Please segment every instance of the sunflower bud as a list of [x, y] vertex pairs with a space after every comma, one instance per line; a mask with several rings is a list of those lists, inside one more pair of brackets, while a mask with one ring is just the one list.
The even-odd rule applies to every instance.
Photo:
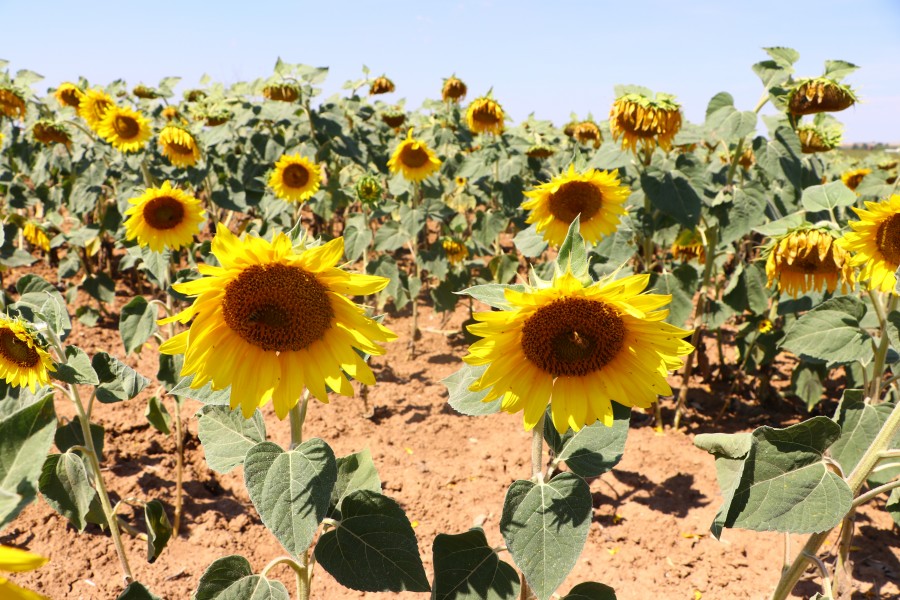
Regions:
[[355, 187], [355, 191], [358, 199], [365, 204], [374, 204], [381, 200], [383, 195], [383, 190], [380, 182], [377, 177], [370, 175], [366, 175], [359, 179]]

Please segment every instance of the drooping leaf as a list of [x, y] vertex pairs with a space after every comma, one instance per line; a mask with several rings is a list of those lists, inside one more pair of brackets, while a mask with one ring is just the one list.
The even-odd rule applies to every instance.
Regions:
[[96, 399], [103, 403], [114, 403], [133, 398], [149, 384], [149, 380], [122, 362], [105, 352], [96, 353], [92, 360], [92, 366], [99, 378], [100, 384], [96, 390]]
[[151, 304], [142, 296], [136, 296], [124, 306], [121, 311], [119, 325], [119, 331], [127, 354], [134, 352], [144, 344], [158, 329], [156, 322], [157, 316], [156, 305]]
[[359, 452], [342, 457], [336, 458], [337, 468], [337, 479], [331, 495], [329, 513], [340, 519], [339, 507], [346, 496], [358, 490], [368, 490], [379, 494], [382, 492], [381, 481], [368, 448]]
[[154, 396], [149, 399], [147, 407], [145, 410], [145, 416], [150, 424], [158, 431], [166, 435], [171, 434], [171, 427], [172, 417], [159, 397]]
[[154, 499], [144, 504], [144, 514], [147, 527], [147, 548], [148, 562], [151, 563], [155, 562], [169, 541], [173, 532], [171, 524], [162, 504], [159, 500]]
[[572, 588], [570, 592], [560, 600], [616, 600], [617, 598], [614, 589], [606, 585], [595, 582], [584, 582], [578, 584]]
[[612, 401], [614, 422], [610, 428], [598, 421], [574, 433], [570, 428], [562, 437], [557, 433], [551, 419], [545, 419], [544, 436], [558, 461], [564, 461], [571, 471], [584, 478], [596, 477], [612, 469], [622, 458], [630, 424], [631, 408]]
[[87, 516], [93, 503], [97, 497], [96, 492], [90, 483], [86, 467], [81, 457], [76, 453], [50, 454], [44, 463], [39, 481], [39, 490], [46, 500], [55, 510], [68, 519], [79, 532], [84, 531], [87, 524]]

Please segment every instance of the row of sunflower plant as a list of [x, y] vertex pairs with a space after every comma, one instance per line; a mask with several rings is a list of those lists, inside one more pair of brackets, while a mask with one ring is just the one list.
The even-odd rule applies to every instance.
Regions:
[[[296, 574], [298, 598], [309, 598], [316, 563], [346, 587], [367, 591], [430, 590], [438, 597], [551, 597], [573, 567], [586, 540], [592, 507], [587, 480], [613, 468], [623, 453], [631, 406], [653, 411], [662, 426], [659, 397], [673, 394], [665, 376], [680, 368], [682, 384], [674, 404], [676, 428], [685, 407], [694, 361], [681, 359], [709, 341], [718, 348], [719, 374], [736, 392], [753, 373], [765, 384], [778, 351], [798, 356], [791, 389], [813, 409], [820, 404], [824, 382], [842, 370], [847, 389], [834, 417], [819, 416], [784, 430], [762, 427], [751, 434], [699, 436], [696, 444], [714, 454], [725, 501], [714, 526], [813, 533], [780, 582], [776, 598], [787, 594], [830, 530], [842, 522], [845, 543], [828, 587], [841, 585], [855, 509], [896, 486], [894, 380], [897, 339], [893, 272], [900, 262], [894, 239], [896, 162], [885, 159], [853, 172], [836, 152], [839, 125], [829, 113], [849, 108], [857, 97], [841, 80], [856, 67], [829, 60], [821, 77], [794, 79], [795, 50], [772, 47], [754, 69], [765, 89], [754, 110], [740, 111], [725, 91], [709, 101], [704, 124], [686, 123], [674, 97], [635, 86], [619, 86], [607, 123], [576, 117], [561, 130], [531, 117], [514, 128], [491, 92], [461, 108], [467, 86], [455, 76], [445, 80], [440, 98], [413, 112], [372, 99], [396, 89], [385, 76], [347, 82], [348, 95], [315, 100], [327, 70], [278, 62], [272, 77], [227, 87], [207, 81], [175, 101], [172, 78], [150, 86], [63, 84], [50, 97], [32, 95], [36, 74], [22, 70], [0, 82], [0, 109], [5, 114], [0, 179], [5, 198], [1, 264], [9, 268], [32, 266], [39, 252], [57, 271], [58, 287], [31, 273], [18, 278], [0, 337], [6, 391], [0, 427], [12, 461], [4, 459], [0, 527], [9, 523], [38, 492], [81, 531], [90, 523], [109, 529], [132, 598], [147, 591], [133, 578], [121, 531], [146, 537], [152, 562], [181, 521], [182, 401], [199, 399], [198, 428], [210, 468], [224, 473], [242, 465], [248, 494], [262, 520], [288, 552], [256, 574], [243, 556], [217, 560], [202, 577], [195, 596], [227, 600], [264, 587], [269, 598], [287, 598], [287, 589], [267, 575], [284, 563]], [[412, 310], [408, 352], [415, 355], [418, 301], [429, 297], [436, 311], [452, 311], [460, 297], [468, 297], [474, 342], [459, 373], [447, 380], [451, 406], [466, 414], [521, 413], [533, 435], [530, 477], [510, 485], [499, 526], [506, 548], [490, 548], [481, 529], [438, 536], [434, 543], [434, 580], [427, 580], [414, 533], [400, 505], [383, 494], [374, 463], [365, 451], [340, 458], [319, 438], [303, 439], [309, 396], [327, 403], [330, 393], [351, 396], [376, 382], [365, 360], [397, 336], [362, 307]], [[127, 276], [135, 296], [119, 313], [118, 325], [126, 355], [159, 344], [158, 394], [148, 400], [148, 420], [177, 441], [177, 490], [172, 522], [158, 499], [129, 500], [144, 509], [145, 533], [123, 519], [107, 492], [101, 472], [104, 429], [90, 420], [94, 403], [131, 400], [152, 382], [106, 351], [91, 356], [68, 341], [73, 316], [87, 327], [112, 317], [116, 280]], [[261, 408], [271, 401], [277, 418], [290, 420], [293, 441], [287, 450], [267, 440]], [[585, 582], [565, 597], [609, 598], [614, 593], [601, 583]], [[60, 424], [50, 383], [74, 406], [77, 419]], [[781, 112], [764, 120], [769, 136], [756, 135], [761, 107], [770, 102]], [[702, 375], [712, 377], [706, 352], [698, 352]], [[737, 346], [737, 365], [724, 358], [729, 344]], [[783, 443], [802, 445], [803, 452], [781, 453]], [[97, 304], [75, 306], [80, 291]], [[845, 236], [852, 207], [860, 219]], [[474, 300], [495, 310], [474, 314]], [[499, 557], [506, 550], [521, 573]], [[857, 287], [873, 287], [861, 300]]]

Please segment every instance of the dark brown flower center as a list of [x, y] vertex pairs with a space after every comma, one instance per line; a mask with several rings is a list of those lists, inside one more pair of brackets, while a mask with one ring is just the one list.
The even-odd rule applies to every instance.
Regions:
[[549, 210], [554, 217], [569, 224], [580, 214], [582, 222], [590, 220], [602, 207], [602, 193], [593, 183], [581, 181], [570, 181], [562, 185], [556, 192], [551, 194], [549, 200]]
[[117, 115], [113, 121], [113, 127], [120, 138], [125, 139], [132, 139], [138, 136], [140, 131], [140, 127], [137, 121], [132, 117], [124, 115]]
[[170, 152], [182, 156], [192, 156], [194, 152], [193, 146], [175, 141], [167, 143], [167, 147]]
[[185, 211], [184, 206], [180, 201], [172, 197], [166, 196], [160, 196], [149, 201], [144, 207], [143, 212], [143, 216], [146, 222], [155, 229], [160, 230], [165, 230], [174, 228], [181, 224], [183, 220]]
[[24, 368], [32, 368], [40, 362], [40, 358], [36, 349], [31, 347], [24, 341], [18, 338], [12, 330], [4, 328], [0, 332], [0, 352], [4, 359], [17, 365]]
[[402, 164], [410, 168], [418, 168], [424, 166], [429, 160], [428, 152], [419, 144], [406, 142], [400, 153], [400, 160]]
[[308, 183], [310, 176], [309, 171], [303, 165], [294, 163], [296, 164], [291, 164], [284, 168], [282, 178], [284, 185], [290, 188], [301, 188]]
[[537, 310], [523, 325], [521, 345], [526, 358], [542, 370], [554, 376], [583, 376], [601, 369], [615, 358], [623, 346], [626, 332], [624, 323], [616, 310], [604, 302], [579, 298], [567, 298], [558, 300]]
[[493, 106], [489, 104], [484, 104], [474, 109], [473, 114], [473, 119], [477, 122], [488, 125], [494, 125], [500, 122], [500, 116], [497, 110], [494, 110]]
[[334, 312], [325, 287], [310, 273], [301, 268], [275, 263], [248, 267], [233, 281], [226, 286], [222, 307], [225, 323], [246, 341], [267, 351], [300, 351], [323, 337], [332, 324]]
[[877, 230], [877, 246], [881, 253], [890, 264], [895, 268], [900, 264], [900, 214], [894, 214], [880, 224]]

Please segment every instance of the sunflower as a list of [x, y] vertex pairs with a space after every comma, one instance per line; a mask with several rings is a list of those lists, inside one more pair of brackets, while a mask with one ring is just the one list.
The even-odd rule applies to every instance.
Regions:
[[17, 387], [29, 387], [31, 392], [35, 392], [38, 385], [43, 386], [50, 384], [49, 372], [54, 372], [56, 368], [46, 348], [29, 324], [21, 320], [0, 316], [0, 376], [10, 385]]
[[54, 95], [61, 106], [68, 106], [77, 109], [84, 94], [80, 88], [74, 84], [69, 82], [62, 83], [55, 91]]
[[297, 154], [292, 155], [284, 155], [277, 161], [268, 181], [269, 186], [274, 190], [276, 196], [286, 201], [301, 202], [309, 198], [319, 190], [321, 178], [320, 168], [310, 160]]
[[626, 213], [623, 204], [630, 194], [630, 189], [620, 184], [617, 171], [610, 172], [591, 169], [583, 173], [576, 173], [574, 165], [570, 165], [568, 172], [558, 175], [551, 180], [524, 194], [531, 199], [522, 203], [521, 208], [531, 211], [525, 223], [535, 223], [537, 230], [549, 244], [561, 245], [571, 224], [580, 214], [580, 233], [588, 243], [596, 244], [601, 238], [614, 232], [622, 215]]
[[199, 89], [192, 89], [184, 92], [184, 97], [187, 102], [197, 102], [207, 97], [207, 93], [203, 90]]
[[300, 96], [300, 86], [290, 83], [278, 83], [267, 85], [263, 88], [263, 96], [270, 100], [292, 103], [297, 101]]
[[525, 153], [531, 158], [540, 159], [545, 159], [555, 155], [555, 149], [549, 146], [541, 144], [535, 144], [528, 148]]
[[159, 145], [161, 153], [175, 166], [186, 167], [195, 165], [200, 160], [200, 150], [196, 141], [192, 134], [184, 128], [176, 125], [169, 124], [162, 129], [159, 136]]
[[659, 93], [652, 99], [642, 94], [628, 93], [616, 99], [610, 113], [610, 129], [613, 139], [618, 140], [621, 136], [623, 149], [637, 152], [638, 142], [646, 151], [650, 151], [657, 145], [665, 150], [671, 150], [672, 140], [681, 127], [682, 121], [680, 106], [671, 95]]
[[142, 84], [139, 84], [133, 88], [132, 92], [134, 96], [143, 99], [152, 99], [159, 98], [160, 94], [154, 89], [149, 87]]
[[385, 76], [383, 75], [374, 80], [371, 84], [369, 90], [369, 95], [376, 95], [388, 93], [395, 91], [395, 86], [393, 82]]
[[704, 240], [698, 231], [694, 229], [683, 229], [677, 237], [671, 248], [672, 255], [674, 260], [681, 260], [686, 262], [696, 258], [700, 264], [705, 264], [706, 258]]
[[[0, 571], [11, 572], [23, 572], [37, 569], [48, 562], [47, 558], [16, 548], [4, 546], [0, 546]], [[4, 577], [0, 576], [0, 598], [7, 600], [50, 600], [45, 597], [29, 590], [19, 587]]]
[[452, 76], [445, 80], [441, 92], [443, 101], [448, 102], [458, 102], [465, 97], [467, 90], [466, 84], [456, 77]]
[[877, 167], [881, 170], [889, 171], [893, 169], [898, 166], [898, 161], [893, 159], [884, 159], [877, 164]]
[[825, 229], [808, 228], [791, 231], [775, 240], [768, 254], [766, 265], [767, 287], [771, 287], [777, 282], [778, 290], [794, 297], [811, 290], [833, 292], [840, 286], [844, 294], [854, 284], [854, 278], [850, 254], [845, 248], [838, 244], [830, 231]]
[[788, 101], [788, 112], [796, 116], [827, 112], [836, 112], [841, 111], [853, 105], [857, 100], [855, 93], [847, 86], [825, 77], [803, 79], [796, 82], [790, 91]]
[[173, 121], [178, 115], [178, 109], [173, 106], [167, 106], [161, 111], [161, 115], [168, 121]]
[[425, 179], [440, 168], [442, 162], [436, 156], [434, 152], [422, 142], [412, 137], [413, 128], [410, 128], [406, 139], [397, 146], [388, 162], [389, 169], [394, 173], [401, 172], [405, 179], [417, 182]]
[[0, 85], [0, 114], [4, 115], [10, 118], [14, 118], [24, 119], [26, 112], [26, 104], [24, 95], [18, 90], [11, 86], [5, 85]]
[[185, 354], [182, 375], [194, 375], [192, 386], [200, 387], [209, 382], [216, 391], [231, 386], [231, 408], [241, 406], [244, 417], [251, 417], [255, 409], [272, 400], [277, 416], [283, 419], [297, 402], [304, 387], [322, 402], [328, 403], [327, 388], [348, 397], [354, 393], [345, 373], [370, 386], [375, 383], [374, 376], [359, 352], [381, 356], [386, 351], [377, 343], [397, 339], [391, 331], [365, 315], [364, 311], [344, 296], [374, 294], [389, 284], [387, 278], [345, 272], [335, 266], [343, 259], [343, 238], [337, 238], [320, 246], [297, 252], [288, 236], [280, 232], [271, 242], [249, 235], [240, 240], [220, 223], [211, 250], [222, 266], [200, 265], [200, 270], [206, 277], [172, 286], [179, 293], [198, 297], [190, 307], [160, 323], [194, 320], [188, 330], [173, 337], [159, 348], [164, 354]]
[[841, 175], [841, 181], [851, 190], [855, 191], [861, 183], [864, 178], [871, 173], [871, 169], [866, 168], [847, 171]]
[[771, 332], [774, 328], [774, 324], [769, 318], [764, 318], [758, 323], [757, 327], [757, 331], [762, 334], [766, 334]]
[[23, 237], [33, 246], [40, 249], [45, 252], [49, 252], [50, 248], [50, 240], [45, 231], [35, 223], [29, 221], [24, 224], [22, 231]]
[[465, 244], [461, 241], [450, 238], [445, 238], [442, 242], [442, 246], [447, 257], [451, 265], [459, 264], [469, 256], [469, 251]]
[[383, 196], [383, 188], [378, 178], [371, 175], [365, 175], [359, 179], [355, 187], [357, 197], [363, 204], [376, 204]]
[[573, 130], [573, 137], [582, 144], [592, 144], [594, 148], [598, 148], [602, 142], [602, 136], [599, 127], [592, 121], [589, 120], [578, 123]]
[[551, 286], [520, 291], [505, 289], [505, 298], [512, 310], [477, 313], [473, 316], [479, 323], [469, 326], [470, 333], [485, 338], [471, 345], [464, 362], [474, 366], [487, 365], [487, 369], [470, 387], [471, 392], [489, 390], [483, 401], [488, 402], [500, 398], [502, 410], [509, 413], [523, 411], [525, 429], [532, 429], [540, 419], [549, 399], [553, 424], [561, 434], [570, 427], [576, 431], [599, 420], [611, 427], [613, 419], [611, 400], [628, 406], [649, 407], [662, 395], [672, 394], [666, 379], [667, 372], [682, 365], [680, 358], [694, 350], [683, 338], [692, 332], [664, 323], [668, 310], [658, 310], [672, 299], [669, 295], [641, 294], [649, 282], [649, 274], [633, 275], [618, 280], [596, 282], [587, 286], [567, 270], [555, 276]]
[[403, 111], [396, 109], [391, 109], [382, 113], [381, 116], [382, 121], [390, 127], [398, 129], [403, 125], [406, 119], [406, 115]]
[[467, 126], [474, 133], [490, 133], [498, 135], [501, 134], [504, 128], [504, 113], [502, 108], [496, 101], [489, 97], [482, 97], [473, 101], [469, 106], [466, 113]]
[[35, 140], [43, 144], [48, 145], [62, 144], [68, 147], [71, 145], [71, 137], [64, 124], [45, 119], [40, 119], [32, 126], [32, 135]]
[[467, 178], [465, 177], [460, 176], [456, 176], [454, 180], [455, 183], [458, 188], [462, 188], [466, 186], [467, 182]]
[[163, 252], [166, 248], [175, 249], [190, 245], [206, 214], [199, 200], [182, 190], [173, 187], [166, 180], [160, 188], [148, 188], [141, 196], [128, 200], [132, 206], [125, 211], [124, 216], [128, 217], [125, 222], [127, 240], [137, 240], [140, 247], [147, 247], [156, 252]]
[[145, 117], [138, 112], [128, 108], [113, 106], [104, 115], [97, 130], [99, 135], [118, 150], [126, 153], [135, 152], [143, 148], [150, 137], [152, 132], [149, 123]]
[[78, 107], [78, 113], [81, 118], [85, 120], [90, 128], [97, 131], [103, 118], [109, 110], [115, 106], [113, 99], [107, 94], [101, 90], [95, 89], [90, 89], [82, 94]]
[[865, 202], [865, 209], [851, 207], [862, 220], [848, 222], [853, 231], [845, 233], [839, 242], [842, 247], [853, 254], [851, 261], [852, 267], [860, 267], [859, 281], [868, 281], [868, 288], [889, 292], [894, 290], [896, 283], [895, 272], [900, 265], [900, 195], [896, 194], [881, 202]]
[[797, 133], [801, 143], [801, 149], [803, 153], [809, 154], [829, 151], [839, 146], [841, 139], [841, 134], [840, 129], [820, 127], [808, 124], [797, 127]]

